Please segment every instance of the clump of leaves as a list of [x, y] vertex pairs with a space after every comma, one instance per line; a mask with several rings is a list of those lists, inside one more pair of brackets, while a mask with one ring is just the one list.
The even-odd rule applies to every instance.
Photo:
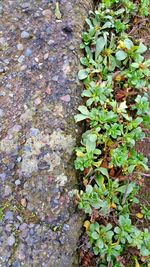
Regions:
[[[139, 252], [139, 257], [144, 257], [146, 260], [150, 254], [150, 235], [147, 229], [140, 230], [133, 223], [138, 217], [134, 216], [134, 220], [131, 220], [130, 210], [132, 203], [140, 202], [136, 196], [141, 182], [140, 174], [144, 171], [148, 172], [147, 160], [142, 153], [137, 153], [135, 147], [136, 141], [141, 140], [145, 137], [144, 128], [150, 126], [150, 110], [148, 98], [149, 81], [150, 73], [150, 60], [145, 60], [144, 54], [147, 50], [145, 44], [128, 36], [127, 32], [130, 22], [137, 13], [141, 16], [147, 16], [148, 12], [149, 4], [147, 0], [141, 0], [138, 5], [137, 1], [124, 0], [102, 0], [95, 12], [90, 12], [90, 18], [86, 19], [87, 25], [87, 31], [82, 33], [82, 38], [83, 42], [80, 47], [85, 51], [84, 57], [80, 58], [80, 62], [85, 67], [79, 71], [78, 78], [84, 83], [84, 89], [82, 95], [86, 104], [78, 107], [80, 113], [75, 116], [76, 122], [85, 121], [86, 129], [82, 136], [80, 147], [76, 148], [76, 153], [75, 168], [83, 172], [83, 184], [86, 190], [81, 190], [78, 196], [79, 202], [79, 208], [83, 210], [89, 217], [88, 226], [86, 228], [90, 244], [95, 254], [99, 256], [100, 260], [100, 266], [106, 266], [108, 261], [111, 265], [108, 266], [120, 266], [116, 260], [122, 253], [126, 247], [135, 247]], [[149, 219], [149, 211], [146, 206], [141, 206], [142, 218]]]

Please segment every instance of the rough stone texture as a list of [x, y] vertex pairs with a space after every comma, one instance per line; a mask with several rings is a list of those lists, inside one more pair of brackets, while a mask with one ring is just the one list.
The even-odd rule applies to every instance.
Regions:
[[75, 210], [72, 197], [72, 190], [76, 188], [77, 181], [73, 166], [73, 151], [79, 132], [74, 122], [73, 117], [80, 100], [80, 86], [76, 78], [79, 67], [79, 51], [80, 37], [88, 11], [92, 8], [92, 0], [60, 0], [60, 10], [63, 17], [60, 21], [56, 19], [55, 12], [56, 0], [27, 1], [5, 0], [0, 5], [1, 27], [0, 25], [1, 64], [0, 71], [1, 75], [0, 106], [0, 117], [1, 121], [0, 130], [0, 213], [1, 220], [0, 227], [0, 267], [30, 267], [65, 267], [78, 266], [76, 255], [77, 240], [80, 234], [81, 220]]

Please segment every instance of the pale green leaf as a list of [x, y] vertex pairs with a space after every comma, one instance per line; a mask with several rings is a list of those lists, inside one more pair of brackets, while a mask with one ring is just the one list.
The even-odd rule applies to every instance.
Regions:
[[97, 39], [96, 44], [95, 58], [97, 59], [97, 57], [98, 57], [100, 53], [103, 49], [106, 43], [104, 38], [102, 37], [101, 37]]
[[122, 61], [123, 60], [127, 57], [127, 53], [126, 53], [122, 50], [120, 50], [116, 52], [116, 58], [118, 61]]

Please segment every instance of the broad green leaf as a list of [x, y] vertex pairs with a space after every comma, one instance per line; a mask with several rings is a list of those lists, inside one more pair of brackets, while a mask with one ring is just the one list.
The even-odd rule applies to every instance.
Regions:
[[83, 114], [78, 114], [74, 116], [75, 121], [78, 122], [79, 122], [88, 118], [88, 116]]
[[99, 235], [95, 230], [91, 235], [93, 239], [97, 240], [98, 239], [101, 237]]
[[89, 97], [93, 96], [92, 95], [92, 93], [88, 90], [84, 90], [82, 94], [82, 96]]
[[122, 61], [123, 60], [127, 57], [127, 53], [126, 53], [122, 50], [120, 50], [116, 52], [116, 58], [118, 61]]
[[131, 49], [133, 46], [133, 42], [128, 38], [126, 38], [123, 42], [125, 46], [127, 49]]
[[140, 43], [138, 48], [136, 52], [140, 54], [144, 53], [147, 49], [147, 47], [142, 43]]
[[96, 242], [96, 246], [101, 249], [102, 248], [104, 247], [104, 244], [102, 240], [100, 239], [99, 238]]
[[129, 183], [131, 184], [120, 186], [122, 187], [119, 187], [116, 191], [123, 193], [127, 192], [126, 193], [126, 197], [128, 197], [135, 187], [135, 183]]
[[93, 187], [91, 185], [87, 185], [86, 187], [86, 191], [89, 195], [90, 194], [93, 192]]
[[138, 68], [139, 68], [139, 64], [135, 62], [131, 64], [131, 67]]
[[101, 29], [103, 29], [110, 28], [112, 25], [112, 23], [108, 21], [109, 22], [107, 22], [103, 25]]
[[102, 173], [102, 174], [108, 178], [109, 177], [108, 170], [105, 168], [101, 167], [97, 169]]
[[79, 80], [83, 80], [87, 78], [89, 73], [90, 72], [86, 69], [82, 69], [84, 70], [80, 70], [78, 73], [78, 76]]
[[85, 115], [89, 115], [89, 111], [86, 106], [81, 105], [81, 106], [78, 107], [78, 109], [81, 113]]
[[102, 37], [101, 37], [97, 39], [96, 44], [95, 59], [97, 59], [97, 57], [98, 57], [100, 53], [103, 49], [106, 43], [104, 38]]

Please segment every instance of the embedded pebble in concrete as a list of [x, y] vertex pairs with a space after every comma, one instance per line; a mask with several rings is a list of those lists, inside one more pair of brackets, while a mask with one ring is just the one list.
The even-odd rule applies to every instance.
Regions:
[[24, 39], [29, 38], [30, 35], [29, 34], [27, 31], [22, 31], [21, 34], [21, 38]]
[[81, 86], [77, 79], [77, 73], [80, 67], [79, 62], [80, 53], [79, 49], [81, 32], [84, 26], [86, 16], [92, 7], [92, 0], [62, 0], [59, 5], [62, 16], [61, 20], [57, 20], [55, 14], [56, 0], [26, 1], [17, 1], [3, 0], [0, 6], [1, 25], [0, 27], [1, 63], [0, 118], [0, 201], [1, 205], [0, 216], [0, 267], [38, 267], [67, 267], [78, 266], [77, 249], [77, 242], [81, 232], [82, 218], [76, 211], [72, 193], [76, 188], [77, 180], [73, 165], [74, 148], [80, 131], [75, 124], [73, 117], [81, 100], [80, 95]]

